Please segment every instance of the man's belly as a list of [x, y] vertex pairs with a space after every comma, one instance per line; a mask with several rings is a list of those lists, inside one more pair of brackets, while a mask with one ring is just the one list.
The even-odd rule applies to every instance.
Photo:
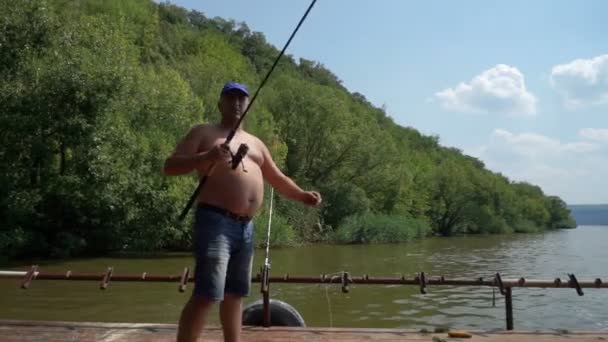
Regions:
[[263, 179], [261, 171], [258, 165], [250, 162], [246, 165], [247, 172], [244, 172], [240, 166], [237, 170], [233, 170], [226, 166], [220, 165], [216, 165], [215, 170], [211, 173], [198, 198], [199, 203], [204, 203], [218, 206], [240, 215], [253, 216], [261, 205], [263, 200]]

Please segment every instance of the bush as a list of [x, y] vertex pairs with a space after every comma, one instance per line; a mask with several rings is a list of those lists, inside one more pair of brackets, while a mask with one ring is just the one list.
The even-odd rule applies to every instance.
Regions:
[[354, 215], [363, 214], [369, 211], [371, 206], [371, 202], [368, 198], [364, 190], [352, 184], [344, 183], [338, 183], [323, 189], [322, 192], [325, 204], [323, 208], [322, 214], [325, 224], [333, 226], [339, 226], [345, 218]]
[[[293, 246], [297, 244], [296, 234], [292, 226], [288, 224], [287, 219], [275, 213], [273, 213], [270, 235], [270, 247], [280, 247]], [[255, 239], [254, 243], [257, 248], [265, 248], [266, 244], [268, 228], [268, 214], [266, 211], [255, 217], [254, 221], [255, 227]]]
[[346, 218], [344, 222], [334, 234], [332, 240], [338, 243], [393, 243], [409, 241], [416, 238], [424, 237], [430, 234], [432, 230], [429, 224], [422, 220], [408, 217], [392, 215], [382, 215], [367, 213], [369, 214], [356, 215]]
[[[324, 234], [318, 227], [320, 220], [320, 209], [316, 207], [312, 207], [306, 206], [301, 203], [283, 198], [279, 196], [275, 196], [275, 206], [273, 220], [273, 230], [275, 225], [275, 217], [279, 216], [283, 219], [285, 224], [289, 225], [294, 233], [294, 244], [297, 244], [301, 242], [316, 242], [324, 240]], [[268, 225], [267, 216], [265, 216], [264, 228]], [[260, 213], [260, 215], [264, 215], [264, 213]]]
[[517, 222], [513, 225], [513, 227], [515, 232], [518, 233], [537, 233], [543, 230], [542, 228], [537, 225], [533, 222], [528, 220], [522, 220]]

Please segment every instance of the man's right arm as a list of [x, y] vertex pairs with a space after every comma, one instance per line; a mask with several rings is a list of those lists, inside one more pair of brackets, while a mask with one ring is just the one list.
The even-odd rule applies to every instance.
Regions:
[[165, 161], [163, 171], [164, 174], [170, 176], [175, 176], [187, 174], [204, 166], [208, 156], [206, 152], [199, 153], [198, 150], [204, 135], [205, 126], [200, 125], [192, 128], [186, 136], [178, 144], [175, 150]]

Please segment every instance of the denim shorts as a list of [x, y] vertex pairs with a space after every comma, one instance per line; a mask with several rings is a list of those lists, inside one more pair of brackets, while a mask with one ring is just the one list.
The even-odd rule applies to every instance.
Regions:
[[223, 300], [225, 292], [239, 296], [247, 296], [250, 290], [253, 254], [253, 221], [244, 222], [239, 221], [207, 208], [197, 206], [194, 227], [194, 251], [196, 263], [194, 278], [195, 284], [193, 295], [205, 297], [217, 301]]

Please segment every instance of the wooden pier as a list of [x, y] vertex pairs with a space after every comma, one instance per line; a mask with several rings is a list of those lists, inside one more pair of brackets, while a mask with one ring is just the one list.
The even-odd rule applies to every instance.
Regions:
[[[275, 342], [292, 341], [296, 342], [363, 341], [421, 341], [436, 342], [440, 341], [503, 342], [558, 342], [563, 341], [588, 342], [608, 341], [608, 332], [579, 332], [557, 331], [533, 332], [502, 331], [492, 332], [470, 331], [472, 338], [455, 338], [449, 337], [447, 332], [437, 333], [423, 333], [419, 331], [396, 329], [336, 328], [310, 328], [276, 327], [269, 328], [253, 327], [243, 327], [243, 341], [252, 342]], [[175, 341], [176, 333], [176, 324], [110, 323], [61, 322], [0, 320], [0, 341], [6, 342], [27, 341], [63, 342], [68, 341], [91, 342], [117, 342], [121, 341], [138, 342], [164, 342]], [[198, 341], [219, 342], [223, 341], [221, 329], [214, 327], [206, 330]]]

